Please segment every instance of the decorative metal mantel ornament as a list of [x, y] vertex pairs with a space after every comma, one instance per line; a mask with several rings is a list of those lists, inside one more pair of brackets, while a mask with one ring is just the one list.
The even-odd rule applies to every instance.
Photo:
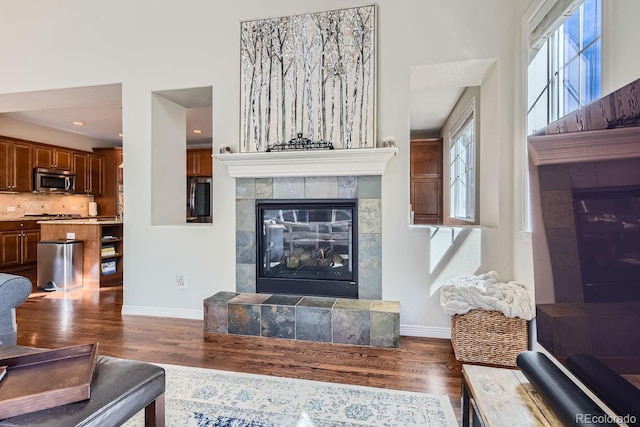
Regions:
[[302, 132], [298, 132], [296, 137], [291, 139], [287, 142], [272, 144], [268, 145], [266, 152], [277, 151], [311, 150], [320, 149], [328, 149], [333, 150], [334, 148], [331, 142], [322, 141], [318, 141], [314, 142], [307, 138], [302, 136]]

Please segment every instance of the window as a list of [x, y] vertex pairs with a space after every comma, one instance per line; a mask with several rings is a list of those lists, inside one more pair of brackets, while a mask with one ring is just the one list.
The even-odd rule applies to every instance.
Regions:
[[601, 0], [585, 0], [551, 35], [537, 53], [529, 65], [527, 78], [528, 88], [528, 135], [540, 129], [600, 97], [601, 89], [601, 58], [602, 54], [601, 35]]
[[476, 222], [476, 203], [475, 154], [476, 150], [475, 125], [475, 100], [472, 100], [463, 113], [450, 136], [450, 217], [467, 222]]

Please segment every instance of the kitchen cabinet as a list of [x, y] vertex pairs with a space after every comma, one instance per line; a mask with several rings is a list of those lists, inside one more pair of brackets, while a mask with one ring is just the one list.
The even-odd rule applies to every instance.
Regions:
[[86, 194], [88, 187], [87, 183], [88, 179], [87, 177], [88, 167], [87, 163], [88, 163], [87, 155], [83, 153], [73, 153], [73, 167], [72, 171], [76, 174], [75, 187], [74, 192], [78, 194]]
[[94, 148], [94, 153], [101, 156], [103, 160], [103, 176], [102, 183], [103, 187], [100, 194], [93, 199], [98, 205], [98, 214], [104, 216], [115, 216], [123, 214], [123, 169], [119, 166], [123, 164], [123, 151], [121, 147], [114, 147], [112, 148]]
[[187, 177], [212, 176], [213, 167], [212, 166], [212, 149], [189, 149], [187, 152]]
[[[88, 220], [55, 220], [47, 221], [41, 225], [41, 232], [42, 240], [53, 240], [66, 239], [67, 233], [75, 233], [75, 239], [83, 241], [83, 288], [96, 288], [119, 285], [123, 285], [123, 260], [124, 254], [123, 229], [122, 222], [104, 220], [90, 219]], [[107, 246], [113, 249], [107, 251]], [[109, 266], [114, 266], [110, 271]]]
[[34, 167], [41, 168], [65, 170], [70, 171], [73, 167], [73, 152], [72, 150], [59, 147], [36, 144], [33, 144]]
[[79, 194], [96, 195], [101, 195], [103, 192], [104, 182], [103, 173], [103, 165], [104, 161], [103, 156], [90, 153], [73, 152], [73, 172], [76, 174], [75, 193]]
[[0, 269], [36, 263], [37, 259], [37, 244], [40, 239], [40, 228], [36, 221], [4, 221], [0, 223]]
[[33, 188], [33, 172], [32, 165], [33, 161], [32, 152], [32, 145], [28, 142], [4, 137], [0, 139], [0, 191], [30, 192]]
[[442, 155], [442, 139], [417, 139], [410, 142], [410, 201], [414, 224], [442, 224], [443, 206], [442, 196], [443, 188]]

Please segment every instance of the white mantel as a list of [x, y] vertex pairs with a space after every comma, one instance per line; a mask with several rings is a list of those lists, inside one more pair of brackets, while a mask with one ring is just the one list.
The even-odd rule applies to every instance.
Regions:
[[303, 151], [262, 152], [215, 154], [214, 158], [226, 166], [230, 176], [234, 178], [294, 177], [310, 176], [350, 176], [383, 175], [388, 161], [397, 154], [398, 147], [389, 148], [363, 148]]
[[608, 160], [640, 157], [640, 127], [627, 127], [622, 128], [563, 133], [550, 135], [528, 136], [528, 143], [532, 161], [537, 166], [549, 164], [556, 164]]

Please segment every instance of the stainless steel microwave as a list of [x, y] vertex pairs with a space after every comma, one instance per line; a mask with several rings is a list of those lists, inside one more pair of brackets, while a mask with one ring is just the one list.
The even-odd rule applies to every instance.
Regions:
[[34, 171], [34, 191], [39, 192], [64, 193], [73, 193], [75, 189], [75, 184], [76, 176], [73, 172], [51, 169], [36, 168]]

